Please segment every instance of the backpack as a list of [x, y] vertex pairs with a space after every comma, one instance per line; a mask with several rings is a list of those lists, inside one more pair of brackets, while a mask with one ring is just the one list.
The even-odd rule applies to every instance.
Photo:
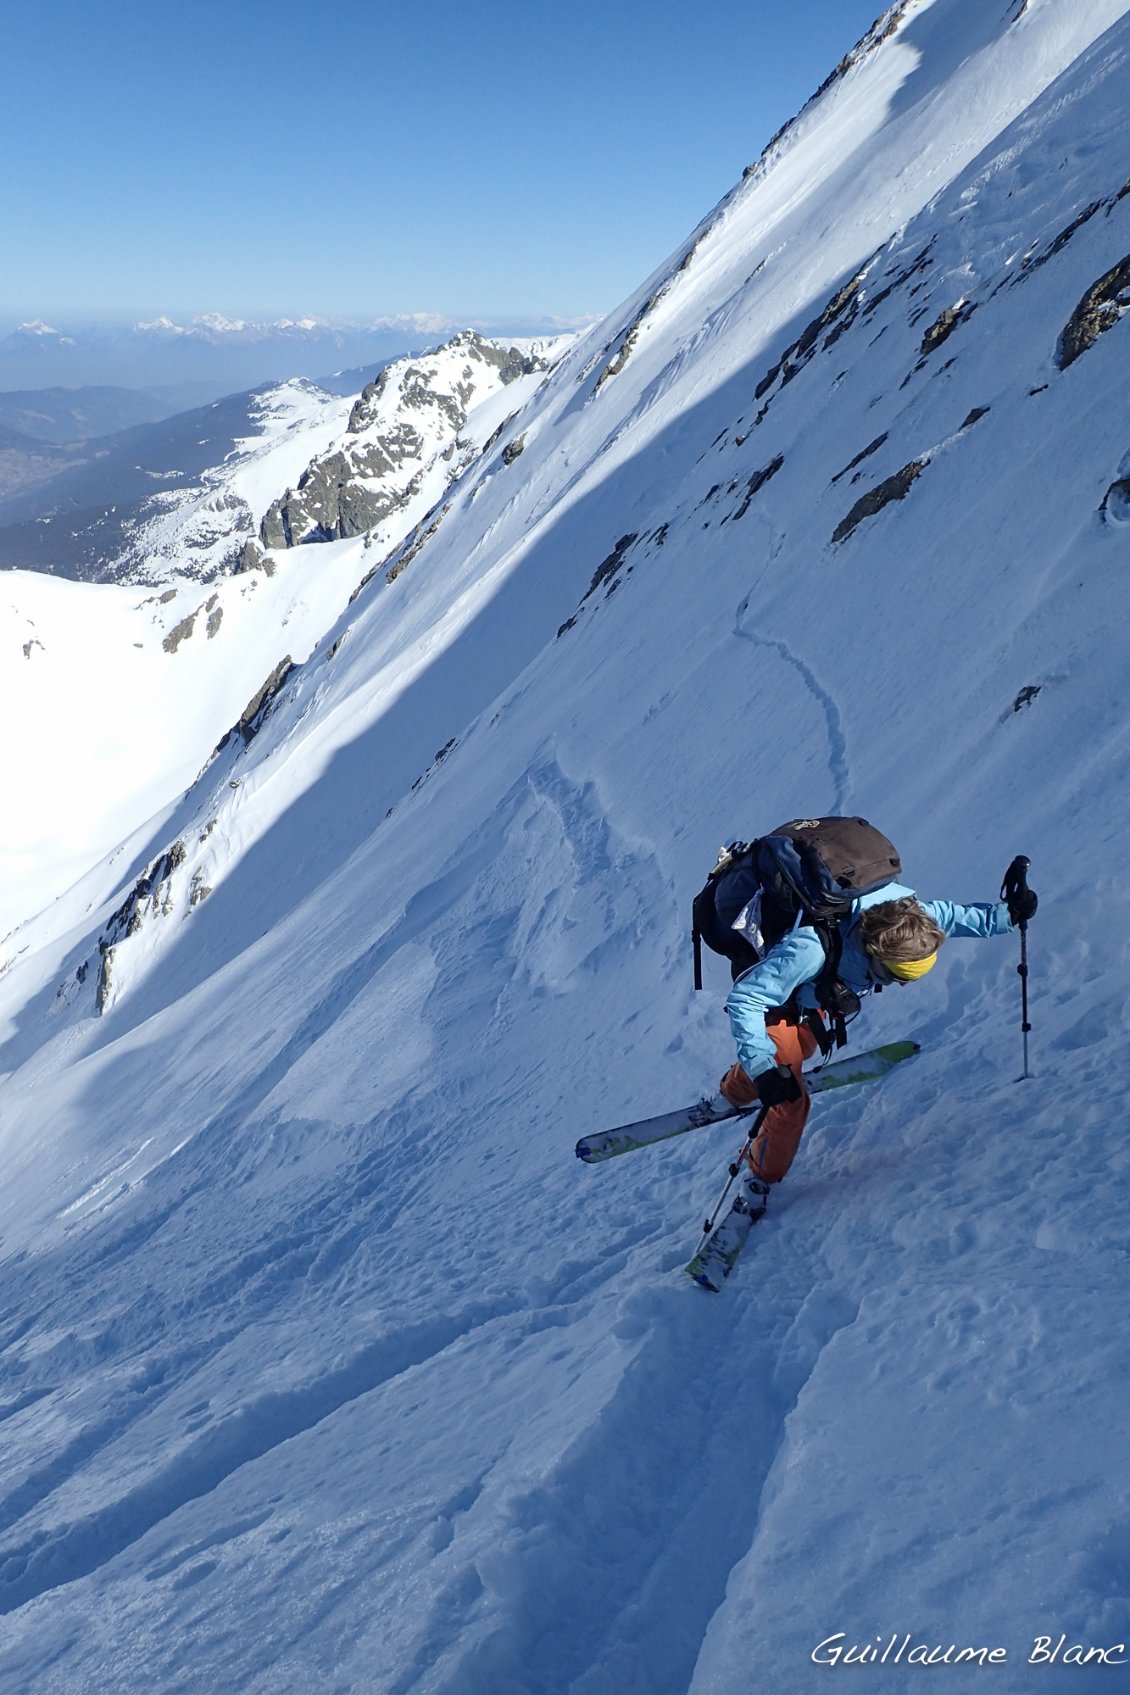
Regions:
[[693, 904], [693, 936], [696, 990], [702, 988], [701, 943], [730, 960], [735, 981], [801, 921], [815, 930], [825, 950], [825, 964], [813, 982], [817, 1004], [831, 1019], [833, 1035], [830, 1039], [822, 1024], [816, 1033], [826, 1051], [846, 1042], [846, 1020], [860, 1009], [857, 997], [837, 980], [842, 944], [839, 923], [857, 896], [879, 889], [901, 875], [901, 860], [891, 841], [862, 818], [827, 817], [795, 820], [752, 842], [736, 842], [724, 849]]

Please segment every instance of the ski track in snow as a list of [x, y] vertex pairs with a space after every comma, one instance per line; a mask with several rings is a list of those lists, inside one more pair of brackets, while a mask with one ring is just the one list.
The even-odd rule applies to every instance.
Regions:
[[783, 641], [743, 629], [740, 620], [749, 608], [743, 603], [734, 630], [735, 635], [761, 649], [775, 654], [796, 671], [823, 714], [827, 729], [829, 775], [832, 786], [832, 793], [827, 810], [833, 814], [845, 814], [851, 811], [850, 795], [851, 783], [847, 743], [842, 714], [832, 694], [822, 686], [810, 666]]

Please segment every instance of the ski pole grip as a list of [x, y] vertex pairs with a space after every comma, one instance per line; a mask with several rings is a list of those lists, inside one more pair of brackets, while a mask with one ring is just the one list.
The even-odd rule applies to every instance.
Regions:
[[[1017, 855], [1007, 869], [1001, 889], [1001, 899], [1011, 904], [1015, 896], [1028, 891], [1027, 876], [1030, 860], [1027, 856]], [[1023, 934], [1027, 928], [1027, 918], [1021, 918], [1019, 928]]]

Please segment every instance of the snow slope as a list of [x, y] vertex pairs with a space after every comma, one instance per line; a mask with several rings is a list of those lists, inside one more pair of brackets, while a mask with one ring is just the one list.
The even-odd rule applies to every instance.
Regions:
[[[7, 724], [34, 724], [34, 733], [14, 733], [0, 751], [0, 785], [11, 795], [35, 798], [9, 812], [0, 898], [0, 936], [78, 883], [119, 843], [152, 823], [192, 782], [213, 749], [282, 661], [304, 662], [360, 584], [430, 513], [568, 344], [568, 337], [503, 349], [466, 333], [431, 354], [392, 362], [381, 376], [379, 403], [333, 396], [306, 382], [288, 382], [252, 398], [253, 431], [194, 485], [156, 496], [126, 528], [127, 542], [106, 572], [138, 587], [77, 585], [19, 570], [0, 574], [0, 709]], [[259, 546], [261, 520], [328, 460], [342, 464], [342, 432], [359, 410], [363, 415], [346, 439], [377, 466], [363, 481], [368, 499], [382, 505], [383, 519], [361, 537], [328, 551]], [[524, 375], [501, 369], [507, 360], [532, 366]], [[81, 911], [90, 911], [90, 888], [83, 886]], [[105, 876], [93, 882], [105, 895]]]
[[[831, 1645], [909, 1647], [865, 1675], [885, 1692], [922, 1686], [908, 1649], [1001, 1649], [1004, 1662], [939, 1669], [946, 1689], [1076, 1690], [1088, 1649], [1115, 1690], [1130, 1634], [1123, 1367], [1125, 1116], [1110, 1085], [1127, 1064], [1125, 621], [1129, 445], [1125, 425], [1129, 7], [924, 0], [899, 6], [676, 256], [563, 363], [282, 684], [253, 739], [226, 745], [170, 814], [99, 875], [106, 897], [88, 917], [70, 897], [22, 928], [0, 994], [3, 1411], [0, 1688], [43, 1691], [672, 1692], [823, 1689]], [[696, 1096], [730, 1060], [720, 963], [700, 997], [690, 991], [688, 903], [719, 841], [801, 813], [851, 809], [876, 818], [924, 895], [992, 899], [1011, 855], [1026, 852], [1043, 902], [1031, 934], [1033, 1079], [1021, 1083], [1016, 941], [950, 943], [929, 979], [868, 1006], [865, 1037], [917, 1036], [922, 1057], [868, 1094], [818, 1101], [800, 1158], [721, 1298], [706, 1297], [679, 1274], [734, 1143], [721, 1128], [591, 1171], [571, 1156], [578, 1133]], [[1054, 1664], [1028, 1665], [1038, 1638], [1065, 1635]]]

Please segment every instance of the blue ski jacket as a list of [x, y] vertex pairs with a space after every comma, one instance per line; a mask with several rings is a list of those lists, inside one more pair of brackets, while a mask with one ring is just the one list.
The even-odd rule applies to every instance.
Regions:
[[[797, 926], [767, 952], [765, 957], [736, 980], [725, 1003], [740, 1060], [750, 1078], [776, 1064], [776, 1055], [766, 1029], [766, 1013], [785, 1004], [793, 995], [803, 1010], [817, 1007], [812, 983], [824, 966], [824, 949], [815, 930], [798, 922]], [[912, 889], [893, 883], [856, 898], [848, 915], [839, 922], [844, 945], [837, 977], [861, 999], [879, 986], [859, 939], [859, 917], [868, 906], [915, 895]], [[924, 909], [948, 936], [983, 937], [1007, 934], [1012, 928], [1006, 903], [960, 905], [945, 901], [922, 902]]]

